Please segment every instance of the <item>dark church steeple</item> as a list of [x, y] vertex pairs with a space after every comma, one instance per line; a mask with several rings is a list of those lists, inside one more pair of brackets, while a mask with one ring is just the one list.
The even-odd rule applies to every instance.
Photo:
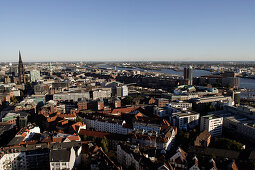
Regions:
[[21, 84], [25, 82], [24, 77], [25, 79], [24, 74], [24, 69], [22, 60], [20, 50], [19, 53], [19, 57], [18, 72], [19, 80], [19, 84]]

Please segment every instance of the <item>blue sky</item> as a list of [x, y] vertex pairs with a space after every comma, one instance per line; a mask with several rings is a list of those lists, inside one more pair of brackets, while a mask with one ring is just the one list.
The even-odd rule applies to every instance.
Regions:
[[24, 61], [116, 61], [126, 60], [133, 61], [144, 61], [151, 60], [155, 61], [208, 60], [254, 60], [255, 52], [255, 0], [249, 0], [134, 0], [24, 0], [2, 0], [0, 3], [0, 57], [1, 61], [17, 61], [18, 57], [18, 50], [21, 50]]

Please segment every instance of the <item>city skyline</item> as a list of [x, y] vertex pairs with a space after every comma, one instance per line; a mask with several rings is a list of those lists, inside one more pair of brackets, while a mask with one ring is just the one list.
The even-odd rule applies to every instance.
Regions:
[[174, 1], [162, 1], [158, 2], [154, 1], [101, 1], [94, 2], [90, 1], [78, 1], [74, 2], [62, 1], [57, 1], [53, 2], [49, 1], [37, 2], [27, 0], [22, 2], [17, 1], [7, 2], [0, 2], [0, 20], [4, 26], [0, 28], [1, 39], [0, 44], [0, 59], [4, 62], [17, 62], [18, 50], [21, 50], [23, 62], [50, 61], [144, 61], [237, 61], [254, 61], [254, 55], [253, 46], [255, 43], [254, 24], [253, 19], [255, 15], [253, 8], [255, 4], [253, 1], [239, 2], [241, 1], [216, 1], [210, 2], [198, 1], [194, 2], [184, 1], [180, 2]]

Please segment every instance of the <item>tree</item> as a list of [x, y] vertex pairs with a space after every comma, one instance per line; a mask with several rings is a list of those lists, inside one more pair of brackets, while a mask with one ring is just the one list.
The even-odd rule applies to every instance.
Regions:
[[130, 170], [136, 170], [136, 165], [132, 162], [130, 166], [127, 168]]
[[122, 101], [122, 104], [125, 105], [130, 105], [132, 103], [133, 99], [131, 96], [129, 96], [125, 97]]
[[188, 140], [190, 136], [189, 132], [185, 132], [184, 134], [184, 138]]
[[22, 91], [20, 91], [20, 96], [24, 96], [24, 92]]
[[239, 151], [242, 149], [243, 145], [243, 144], [240, 143], [234, 140], [233, 140], [226, 138], [216, 138], [216, 140], [214, 144], [213, 145], [214, 147], [219, 148], [233, 150]]
[[107, 155], [110, 159], [114, 161], [115, 160], [117, 160], [117, 155], [116, 154], [113, 150], [109, 150], [109, 153], [108, 151]]
[[105, 153], [109, 152], [108, 151], [108, 143], [109, 145], [107, 138], [104, 136], [101, 141], [101, 145]]
[[82, 119], [78, 116], [76, 118], [76, 122], [80, 122], [83, 123]]
[[94, 142], [97, 146], [101, 146], [101, 142], [100, 138], [98, 138], [94, 136], [93, 137], [93, 144]]
[[88, 138], [88, 136], [84, 135], [83, 137], [83, 141], [86, 141]]
[[216, 106], [214, 105], [210, 105], [210, 111], [216, 111]]
[[11, 99], [12, 103], [16, 104], [18, 101], [16, 97], [14, 95]]

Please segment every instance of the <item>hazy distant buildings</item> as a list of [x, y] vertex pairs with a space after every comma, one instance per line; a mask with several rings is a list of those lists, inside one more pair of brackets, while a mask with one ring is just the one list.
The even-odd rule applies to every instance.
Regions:
[[198, 85], [205, 86], [209, 84], [215, 87], [221, 87], [234, 88], [238, 88], [240, 85], [240, 78], [236, 76], [234, 72], [226, 71], [222, 74], [216, 75], [210, 75], [198, 77], [194, 78], [194, 84]]

